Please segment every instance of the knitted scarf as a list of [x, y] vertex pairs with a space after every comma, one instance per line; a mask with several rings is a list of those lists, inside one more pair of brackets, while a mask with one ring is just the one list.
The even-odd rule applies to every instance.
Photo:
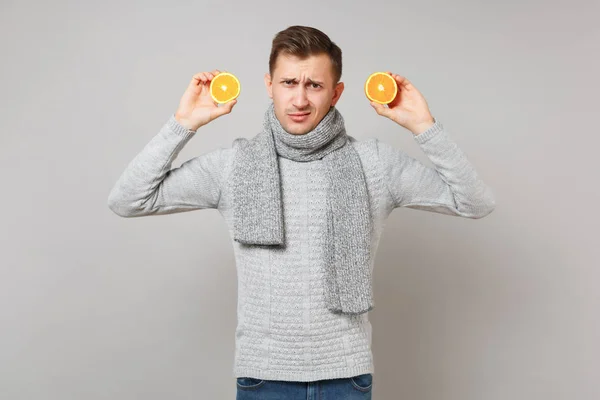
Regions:
[[242, 141], [233, 162], [232, 184], [234, 221], [234, 240], [244, 245], [285, 245], [283, 211], [278, 161], [277, 156], [300, 162], [323, 160], [328, 175], [325, 292], [326, 306], [331, 312], [354, 315], [373, 310], [371, 271], [370, 273], [370, 243], [372, 224], [366, 183], [360, 160], [346, 133], [343, 117], [333, 105], [314, 129], [305, 134], [293, 135], [284, 130], [275, 114], [273, 102], [264, 115], [263, 131], [251, 139]]

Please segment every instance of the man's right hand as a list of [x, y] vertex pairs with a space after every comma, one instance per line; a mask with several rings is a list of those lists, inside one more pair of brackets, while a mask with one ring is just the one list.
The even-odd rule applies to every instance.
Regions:
[[194, 75], [189, 85], [181, 99], [179, 106], [175, 114], [175, 118], [182, 126], [195, 131], [200, 127], [225, 114], [230, 113], [237, 100], [233, 100], [220, 106], [212, 99], [209, 90], [211, 80], [222, 71], [214, 70], [211, 72], [200, 72]]

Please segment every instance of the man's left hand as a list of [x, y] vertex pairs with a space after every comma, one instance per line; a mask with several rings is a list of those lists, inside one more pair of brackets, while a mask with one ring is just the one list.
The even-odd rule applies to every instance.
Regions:
[[395, 79], [398, 87], [398, 91], [393, 101], [386, 106], [375, 102], [370, 103], [378, 114], [387, 117], [410, 131], [415, 135], [417, 135], [425, 131], [434, 124], [434, 120], [431, 114], [427, 103], [424, 97], [410, 81], [404, 77], [388, 71], [386, 72]]

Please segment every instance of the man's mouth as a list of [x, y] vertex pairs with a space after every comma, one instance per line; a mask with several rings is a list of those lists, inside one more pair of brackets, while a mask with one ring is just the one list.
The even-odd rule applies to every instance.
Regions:
[[307, 119], [310, 112], [305, 112], [307, 113], [298, 113], [288, 114], [290, 118], [291, 119], [295, 122], [301, 122]]

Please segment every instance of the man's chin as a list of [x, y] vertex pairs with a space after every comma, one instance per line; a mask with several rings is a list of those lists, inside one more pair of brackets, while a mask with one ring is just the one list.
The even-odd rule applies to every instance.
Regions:
[[310, 127], [296, 126], [287, 126], [289, 127], [284, 127], [284, 129], [287, 133], [295, 135], [302, 135], [306, 134], [311, 131]]

